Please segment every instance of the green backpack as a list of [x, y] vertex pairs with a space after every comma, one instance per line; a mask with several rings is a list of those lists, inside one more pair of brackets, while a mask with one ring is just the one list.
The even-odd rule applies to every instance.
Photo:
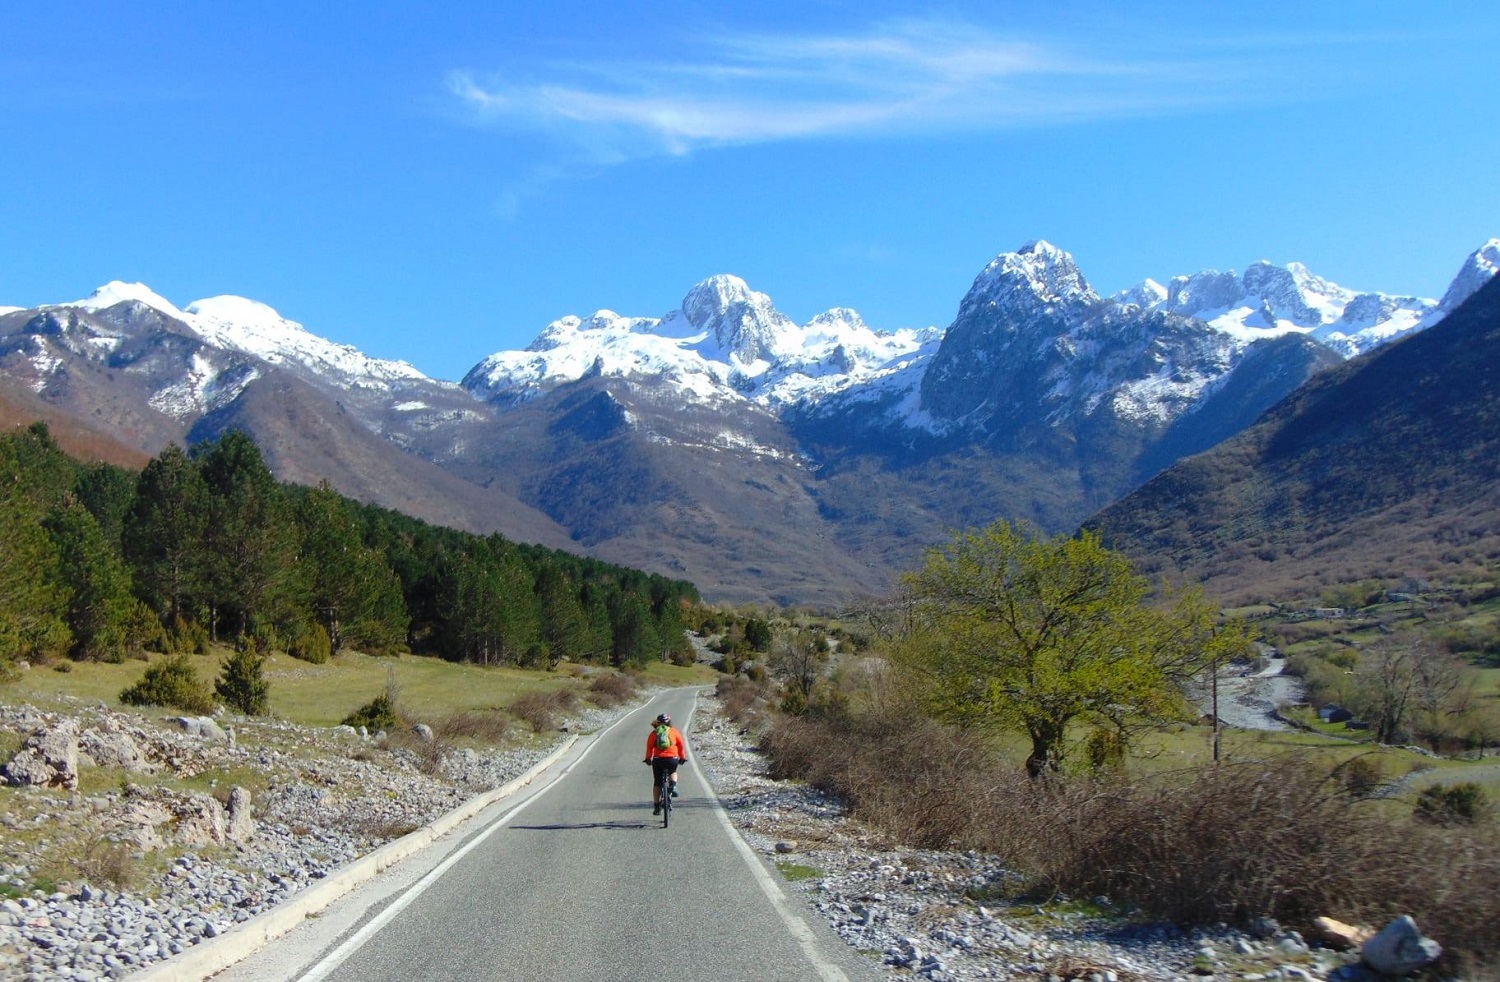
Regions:
[[659, 750], [670, 749], [672, 745], [670, 733], [670, 729], [667, 725], [663, 724], [655, 727], [656, 748]]

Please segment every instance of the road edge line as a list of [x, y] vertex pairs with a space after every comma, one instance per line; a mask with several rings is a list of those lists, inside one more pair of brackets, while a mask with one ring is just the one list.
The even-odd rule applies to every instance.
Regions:
[[[197, 982], [214, 976], [302, 924], [354, 889], [423, 849], [488, 808], [528, 786], [583, 738], [574, 734], [521, 775], [506, 784], [476, 796], [420, 828], [386, 844], [344, 866], [291, 899], [173, 957], [126, 976], [132, 982]], [[599, 734], [591, 734], [586, 738], [591, 740]]]
[[[699, 765], [699, 755], [693, 750], [689, 763], [700, 783], [708, 790], [713, 802], [715, 815], [729, 834], [739, 853], [751, 870], [753, 876], [783, 921], [822, 982], [849, 982], [848, 977], [842, 969], [824, 956], [816, 935], [799, 913], [791, 908], [791, 902], [759, 857], [730, 819], [727, 810], [715, 789]], [[698, 707], [695, 699], [694, 715]]]

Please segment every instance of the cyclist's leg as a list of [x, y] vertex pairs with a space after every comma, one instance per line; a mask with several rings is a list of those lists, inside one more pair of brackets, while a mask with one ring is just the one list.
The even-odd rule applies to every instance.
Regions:
[[670, 783], [670, 794], [675, 797], [677, 794], [677, 788], [679, 777], [678, 771], [679, 769], [679, 761], [675, 758], [670, 761], [669, 767]]
[[662, 775], [665, 768], [665, 759], [660, 757], [652, 759], [652, 790], [653, 814], [657, 813], [662, 805]]

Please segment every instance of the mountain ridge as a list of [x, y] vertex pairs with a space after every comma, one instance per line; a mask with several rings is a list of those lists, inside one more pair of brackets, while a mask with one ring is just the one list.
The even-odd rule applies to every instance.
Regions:
[[740, 278], [722, 273], [694, 285], [678, 308], [660, 317], [628, 317], [606, 310], [553, 320], [526, 349], [487, 355], [458, 383], [429, 379], [407, 363], [382, 361], [317, 336], [263, 304], [228, 296], [176, 306], [140, 284], [110, 283], [82, 302], [0, 313], [0, 388], [118, 429], [126, 444], [152, 454], [170, 440], [192, 442], [236, 424], [256, 436], [283, 477], [328, 479], [346, 493], [438, 522], [556, 545], [700, 583], [714, 600], [835, 603], [853, 594], [876, 592], [953, 529], [1010, 516], [1064, 532], [1182, 458], [1237, 433], [1315, 374], [1341, 362], [1350, 350], [1325, 344], [1328, 325], [1385, 322], [1390, 337], [1412, 333], [1411, 316], [1434, 317], [1450, 299], [1494, 276], [1496, 240], [1472, 254], [1441, 302], [1346, 291], [1293, 265], [1183, 278], [1174, 303], [1225, 301], [1268, 312], [1262, 326], [1224, 325], [1166, 308], [1173, 291], [1142, 287], [1129, 298], [1099, 296], [1070, 255], [1042, 239], [993, 259], [975, 278], [948, 329], [875, 331], [851, 308], [833, 307], [798, 326]]

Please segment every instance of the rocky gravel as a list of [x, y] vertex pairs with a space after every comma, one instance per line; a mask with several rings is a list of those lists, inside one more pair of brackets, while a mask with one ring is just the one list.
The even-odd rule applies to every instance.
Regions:
[[[543, 740], [536, 747], [484, 753], [466, 748], [444, 753], [439, 766], [418, 748], [341, 728], [315, 729], [281, 722], [238, 718], [224, 727], [196, 727], [81, 704], [63, 713], [0, 705], [0, 728], [22, 736], [77, 727], [80, 747], [131, 761], [117, 788], [88, 794], [73, 788], [8, 788], [0, 821], [0, 980], [93, 980], [122, 978], [272, 908], [351, 861], [442, 816], [467, 800], [519, 776], [549, 753], [557, 740]], [[252, 822], [236, 831], [224, 804], [234, 799], [227, 781], [209, 775], [259, 774], [265, 787], [251, 802]], [[586, 709], [566, 721], [572, 732], [593, 732], [634, 707]], [[201, 791], [190, 788], [196, 776], [207, 786]]]
[[[86, 794], [66, 789], [7, 789], [0, 889], [0, 979], [89, 980], [121, 978], [261, 914], [362, 855], [522, 773], [549, 752], [551, 745], [501, 752], [453, 751], [435, 769], [430, 755], [343, 729], [324, 730], [236, 718], [222, 733], [82, 705], [66, 714], [0, 706], [0, 728], [23, 736], [74, 721], [83, 747], [131, 766], [117, 788]], [[1038, 979], [1101, 982], [1218, 977], [1244, 980], [1349, 978], [1348, 956], [1314, 947], [1271, 923], [1258, 936], [1223, 928], [1187, 932], [1171, 925], [1137, 923], [1110, 908], [1108, 898], [1040, 906], [1002, 899], [1008, 873], [983, 854], [902, 849], [869, 832], [813, 788], [770, 780], [752, 740], [720, 714], [717, 700], [704, 694], [688, 740], [744, 837], [781, 869], [790, 890], [894, 980]], [[248, 772], [264, 775], [248, 826], [219, 777]], [[594, 731], [633, 707], [590, 711], [568, 721], [573, 731]], [[72, 876], [42, 893], [31, 886], [53, 874], [59, 854], [72, 855]], [[166, 772], [207, 780], [203, 792], [161, 783]], [[129, 886], [113, 886], [107, 874], [130, 868]]]

